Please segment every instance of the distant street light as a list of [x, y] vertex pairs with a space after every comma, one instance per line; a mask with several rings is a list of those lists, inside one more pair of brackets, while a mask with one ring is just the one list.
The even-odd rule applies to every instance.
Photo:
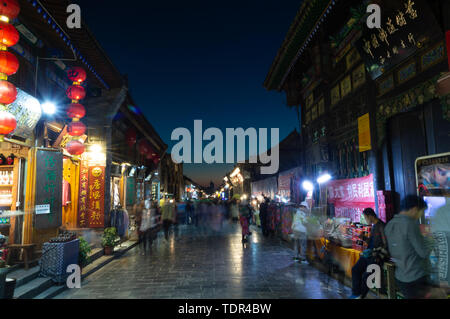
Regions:
[[309, 181], [304, 181], [302, 184], [303, 189], [309, 192], [309, 191], [313, 191], [314, 187], [312, 183]]
[[317, 180], [317, 181], [319, 184], [323, 184], [326, 183], [332, 179], [332, 177], [328, 174], [323, 174], [325, 175], [321, 175]]

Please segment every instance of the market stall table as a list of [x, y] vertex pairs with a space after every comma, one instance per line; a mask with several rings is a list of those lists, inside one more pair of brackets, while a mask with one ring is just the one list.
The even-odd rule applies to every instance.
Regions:
[[345, 272], [346, 275], [351, 278], [352, 274], [352, 269], [359, 259], [361, 251], [349, 248], [345, 248], [324, 238], [318, 238], [320, 239], [311, 240], [308, 246], [308, 255], [311, 260], [313, 260], [317, 257], [321, 260], [325, 259], [325, 254], [322, 249], [326, 244], [334, 259], [341, 267]]

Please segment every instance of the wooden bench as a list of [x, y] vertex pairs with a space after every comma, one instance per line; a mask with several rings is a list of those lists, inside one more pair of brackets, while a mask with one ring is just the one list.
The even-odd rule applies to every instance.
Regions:
[[[24, 264], [26, 270], [28, 270], [30, 264], [37, 261], [33, 259], [34, 254], [34, 250], [36, 246], [36, 244], [27, 244], [23, 245], [17, 244], [11, 244], [7, 246], [8, 252], [7, 258], [6, 260], [6, 264], [10, 265], [11, 260], [11, 256], [17, 253], [19, 254], [19, 257], [17, 261], [13, 261], [14, 264]], [[22, 259], [20, 255], [20, 253], [22, 255]]]

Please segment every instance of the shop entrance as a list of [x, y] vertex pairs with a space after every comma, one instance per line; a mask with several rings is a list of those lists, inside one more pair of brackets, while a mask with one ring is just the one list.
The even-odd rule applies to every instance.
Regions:
[[426, 104], [419, 107], [412, 111], [394, 116], [388, 123], [388, 135], [391, 142], [389, 150], [389, 172], [390, 184], [392, 190], [398, 194], [395, 199], [395, 207], [397, 212], [401, 209], [400, 204], [401, 199], [409, 195], [416, 195], [415, 160], [419, 157], [447, 152], [450, 148], [450, 140], [449, 136], [450, 128], [450, 121], [444, 119], [441, 106], [439, 100], [433, 100]]

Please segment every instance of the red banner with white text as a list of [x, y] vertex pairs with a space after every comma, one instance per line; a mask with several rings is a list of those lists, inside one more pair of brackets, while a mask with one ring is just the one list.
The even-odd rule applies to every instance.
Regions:
[[364, 209], [369, 207], [375, 209], [375, 196], [373, 184], [373, 174], [365, 177], [359, 178], [339, 180], [333, 180], [329, 182], [327, 186], [328, 194], [328, 202], [334, 205], [335, 209], [335, 217], [340, 217], [351, 218], [353, 222], [360, 222], [360, 217]]

